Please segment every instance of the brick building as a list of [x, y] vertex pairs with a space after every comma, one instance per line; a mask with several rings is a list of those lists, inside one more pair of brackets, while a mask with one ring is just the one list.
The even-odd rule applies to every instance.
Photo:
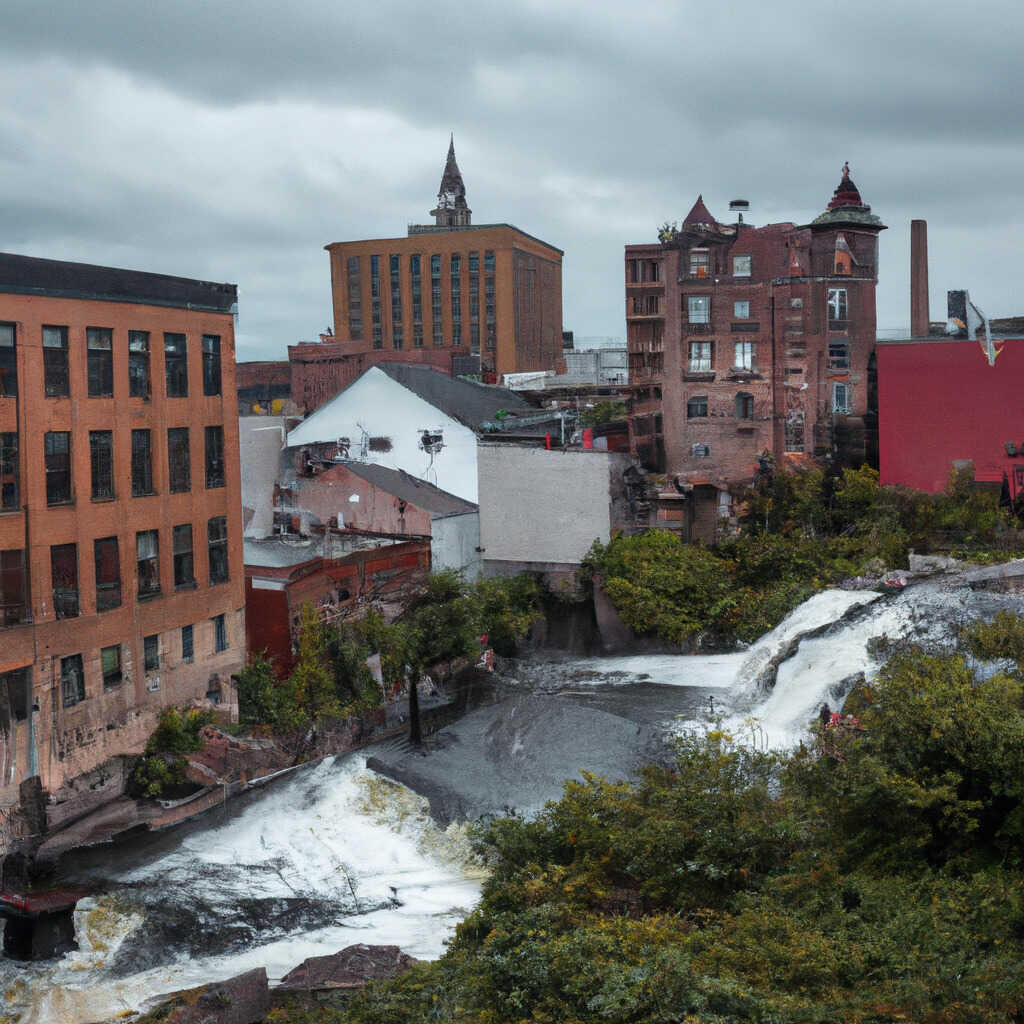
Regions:
[[236, 379], [239, 416], [248, 416], [256, 413], [278, 415], [291, 397], [291, 367], [287, 360], [274, 361], [249, 361], [236, 363]]
[[846, 168], [826, 211], [805, 226], [782, 222], [757, 228], [743, 222], [744, 200], [732, 204], [737, 220], [727, 224], [715, 220], [699, 197], [680, 227], [663, 227], [659, 243], [625, 246], [626, 316], [631, 385], [630, 422], [632, 450], [648, 468], [674, 478], [658, 518], [689, 536], [713, 536], [718, 517], [728, 511], [732, 493], [751, 481], [758, 456], [767, 451], [781, 461], [834, 454], [855, 464], [865, 457], [865, 426], [876, 329], [877, 237], [884, 226], [863, 201]]
[[61, 785], [119, 755], [140, 752], [163, 706], [204, 699], [231, 702], [230, 676], [245, 660], [245, 638], [234, 348], [235, 286], [0, 253], [0, 732], [0, 805], [16, 803], [18, 782], [35, 775], [59, 799]]
[[473, 225], [452, 142], [443, 173], [432, 225], [409, 225], [407, 237], [331, 243], [325, 247], [330, 254], [335, 331], [318, 342], [289, 346], [293, 400], [308, 412], [320, 406], [371, 365], [382, 360], [428, 364], [452, 374], [478, 374], [491, 383], [505, 373], [556, 368], [562, 356], [562, 251], [506, 223]]

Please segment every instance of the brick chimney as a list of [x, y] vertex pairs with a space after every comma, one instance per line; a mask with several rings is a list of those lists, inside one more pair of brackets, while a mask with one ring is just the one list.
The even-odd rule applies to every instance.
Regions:
[[927, 337], [929, 333], [929, 295], [927, 241], [927, 224], [925, 220], [916, 219], [911, 221], [911, 336], [915, 338]]

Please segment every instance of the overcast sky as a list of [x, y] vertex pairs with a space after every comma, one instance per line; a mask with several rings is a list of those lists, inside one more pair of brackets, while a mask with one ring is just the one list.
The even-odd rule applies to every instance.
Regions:
[[451, 130], [475, 222], [510, 222], [564, 250], [564, 323], [578, 335], [624, 335], [623, 244], [654, 240], [659, 223], [683, 218], [699, 192], [721, 220], [732, 197], [750, 200], [752, 222], [807, 221], [823, 210], [849, 159], [853, 180], [889, 229], [882, 234], [878, 318], [880, 331], [909, 325], [909, 221], [916, 216], [929, 221], [931, 319], [945, 318], [945, 289], [964, 286], [988, 316], [1024, 313], [1018, 287], [1023, 219], [1019, 181], [1024, 160], [1020, 42], [1024, 34], [1024, 4], [983, 0], [968, 8], [905, 0], [796, 3], [522, 0], [451, 5], [382, 0], [361, 6], [335, 0], [183, 0], [157, 5], [131, 0], [3, 0], [0, 67], [0, 250], [238, 283], [238, 358], [285, 358], [287, 344], [315, 336], [332, 321], [326, 242], [403, 235], [409, 222], [425, 222], [434, 203]]

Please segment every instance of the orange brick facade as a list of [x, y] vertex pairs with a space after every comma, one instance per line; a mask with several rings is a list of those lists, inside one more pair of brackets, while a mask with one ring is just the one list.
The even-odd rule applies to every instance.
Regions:
[[[232, 300], [234, 286], [201, 286], [221, 294], [210, 311], [175, 307], [177, 279], [135, 274], [153, 281], [129, 292], [133, 301], [117, 300], [118, 271], [81, 267], [111, 286], [111, 294], [93, 297], [21, 293], [7, 284], [0, 269], [0, 347], [0, 359], [16, 368], [16, 384], [0, 385], [0, 437], [16, 438], [17, 454], [4, 463], [5, 507], [0, 514], [0, 553], [4, 560], [0, 628], [0, 700], [6, 704], [11, 726], [1, 734], [4, 793], [35, 773], [49, 792], [116, 755], [140, 752], [163, 707], [208, 697], [232, 702], [231, 676], [245, 661], [244, 604]], [[165, 334], [184, 338], [184, 358], [175, 367], [179, 389], [187, 373], [187, 396], [169, 398], [165, 368]], [[169, 430], [177, 437], [176, 494], [170, 491]], [[44, 350], [44, 328], [60, 327], [67, 346]], [[219, 394], [204, 384], [204, 337], [209, 380], [214, 380], [214, 348], [219, 347]], [[148, 394], [142, 394], [142, 340], [148, 342]], [[66, 362], [66, 395], [46, 394], [60, 389], [60, 360]], [[129, 331], [135, 346], [132, 386], [129, 381]], [[113, 442], [109, 461], [97, 439], [103, 434]], [[186, 552], [186, 526], [191, 526], [191, 567]], [[211, 461], [206, 454], [207, 427], [221, 428], [210, 435]], [[143, 294], [150, 285], [160, 300], [148, 303]], [[105, 542], [116, 537], [117, 564]], [[25, 557], [27, 580], [17, 571], [19, 558]], [[189, 456], [185, 461], [182, 439], [187, 428]], [[49, 268], [79, 267], [39, 260]]]

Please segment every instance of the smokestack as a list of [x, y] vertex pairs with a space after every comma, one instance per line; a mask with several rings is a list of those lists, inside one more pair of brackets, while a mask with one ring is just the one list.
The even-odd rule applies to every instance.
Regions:
[[911, 336], [915, 338], [927, 337], [929, 333], [929, 298], [927, 236], [927, 224], [925, 220], [915, 219], [911, 223]]

